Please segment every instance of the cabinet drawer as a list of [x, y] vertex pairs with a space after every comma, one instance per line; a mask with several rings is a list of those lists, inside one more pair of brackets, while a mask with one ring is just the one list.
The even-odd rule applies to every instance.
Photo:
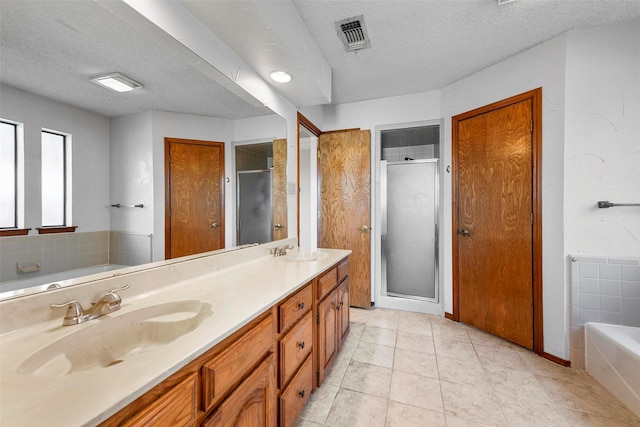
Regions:
[[349, 274], [349, 259], [347, 256], [347, 258], [340, 262], [337, 268], [338, 279], [337, 280], [338, 283], [342, 282]]
[[222, 352], [211, 360], [203, 365], [202, 370], [203, 392], [203, 406], [205, 411], [212, 407], [248, 373], [250, 369], [257, 365], [272, 348], [273, 338], [273, 319], [271, 314], [252, 329], [245, 333]]
[[312, 390], [313, 382], [312, 357], [308, 356], [301, 369], [295, 376], [292, 381], [280, 397], [280, 427], [290, 427], [295, 425], [297, 419], [309, 398]]
[[318, 278], [318, 300], [322, 300], [325, 296], [329, 294], [334, 287], [338, 284], [337, 277], [337, 268], [335, 267], [328, 271]]
[[310, 310], [297, 325], [280, 341], [279, 346], [280, 355], [279, 359], [280, 363], [279, 386], [284, 386], [303, 361], [311, 351], [313, 346], [313, 333], [312, 314]]
[[294, 324], [307, 312], [312, 308], [312, 288], [311, 284], [309, 284], [299, 291], [278, 307], [279, 323], [279, 332], [282, 332], [288, 329]]
[[169, 427], [176, 426], [184, 426], [193, 425], [198, 417], [197, 404], [198, 376], [194, 373], [161, 397], [154, 403], [133, 419], [124, 425], [130, 427], [137, 426], [165, 426]]

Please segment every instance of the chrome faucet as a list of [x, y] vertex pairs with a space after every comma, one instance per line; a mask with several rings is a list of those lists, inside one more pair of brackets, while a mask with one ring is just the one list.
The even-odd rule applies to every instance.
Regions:
[[122, 300], [117, 292], [128, 289], [130, 285], [128, 284], [120, 288], [113, 289], [103, 296], [96, 302], [92, 304], [90, 308], [85, 311], [79, 302], [74, 300], [61, 304], [52, 304], [50, 308], [61, 308], [68, 307], [67, 313], [63, 319], [63, 326], [79, 324], [113, 312], [120, 309]]
[[289, 244], [278, 248], [273, 248], [271, 253], [276, 257], [282, 256], [287, 254], [286, 250], [293, 250], [294, 248], [293, 244]]

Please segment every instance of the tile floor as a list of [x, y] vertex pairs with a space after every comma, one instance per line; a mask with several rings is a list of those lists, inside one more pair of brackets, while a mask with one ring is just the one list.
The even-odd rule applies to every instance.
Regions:
[[351, 309], [351, 332], [324, 383], [311, 397], [298, 422], [296, 427], [339, 426], [358, 427], [397, 426], [402, 427], [421, 426], [640, 426], [640, 420], [585, 372], [561, 367], [517, 346], [473, 328], [438, 317], [423, 314], [382, 309], [365, 310]]

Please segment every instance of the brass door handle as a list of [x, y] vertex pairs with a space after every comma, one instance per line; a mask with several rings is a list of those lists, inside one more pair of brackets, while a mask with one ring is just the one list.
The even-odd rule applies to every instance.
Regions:
[[463, 229], [458, 231], [458, 234], [460, 234], [465, 237], [470, 237], [471, 235], [471, 234], [467, 229]]
[[219, 223], [215, 222], [214, 221], [211, 225], [211, 228], [217, 228], [221, 225]]
[[274, 225], [274, 228], [280, 230], [278, 229], [282, 229], [284, 227], [280, 224], [278, 223]]
[[361, 226], [359, 230], [363, 232], [367, 232], [369, 229], [369, 227], [365, 225]]

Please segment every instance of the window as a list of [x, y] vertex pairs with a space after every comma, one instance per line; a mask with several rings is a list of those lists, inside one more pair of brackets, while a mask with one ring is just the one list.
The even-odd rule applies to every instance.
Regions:
[[0, 229], [14, 228], [18, 228], [18, 126], [17, 124], [4, 121], [0, 121]]
[[69, 160], [70, 154], [70, 136], [60, 133], [47, 130], [42, 130], [42, 147], [41, 151], [42, 159], [42, 226], [47, 227], [55, 227], [66, 226], [71, 222], [70, 213], [70, 164]]

